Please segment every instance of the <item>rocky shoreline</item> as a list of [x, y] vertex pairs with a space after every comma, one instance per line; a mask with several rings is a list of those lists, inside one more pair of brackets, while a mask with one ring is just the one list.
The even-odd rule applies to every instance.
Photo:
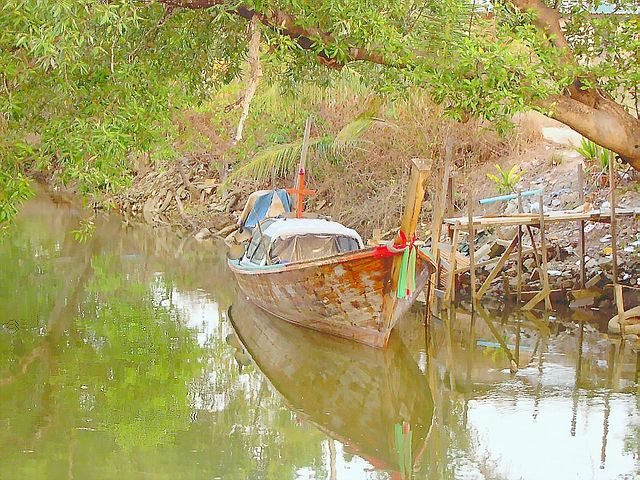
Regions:
[[[126, 223], [142, 222], [159, 227], [177, 228], [201, 240], [217, 237], [223, 238], [233, 230], [244, 205], [244, 199], [257, 187], [251, 184], [231, 186], [228, 190], [219, 192], [220, 179], [217, 171], [212, 171], [206, 162], [195, 159], [185, 159], [169, 167], [153, 169], [138, 175], [130, 188], [105, 200], [104, 204], [114, 206], [122, 215]], [[568, 305], [576, 301], [565, 293], [580, 289], [579, 270], [578, 222], [550, 224], [547, 231], [549, 280], [551, 288], [559, 298], [566, 298]], [[613, 282], [613, 274], [609, 225], [602, 223], [587, 223], [585, 230], [587, 287], [602, 289]], [[638, 219], [626, 217], [618, 220], [618, 282], [633, 288], [640, 288], [640, 231]], [[535, 175], [533, 168], [528, 180], [524, 179], [523, 188], [546, 186], [545, 209], [570, 209], [578, 206], [578, 194], [572, 186], [572, 177], [549, 171]], [[476, 250], [485, 245], [491, 246], [484, 257], [475, 259], [479, 262], [498, 257], [515, 234], [515, 226], [479, 233], [476, 242]], [[512, 259], [503, 272], [503, 281], [495, 281], [489, 293], [495, 297], [512, 298], [517, 288], [516, 277], [516, 262]], [[522, 272], [527, 285], [524, 290], [535, 291], [541, 288], [533, 255], [524, 256]], [[640, 194], [633, 179], [622, 185], [624, 190], [619, 200], [618, 206], [640, 207]], [[608, 209], [607, 192], [603, 190], [591, 194], [589, 200], [595, 208]], [[497, 213], [513, 213], [518, 210], [515, 200], [502, 205]], [[523, 203], [524, 212], [537, 213], [537, 201]], [[488, 274], [492, 267], [480, 267], [477, 272], [480, 283]], [[480, 191], [490, 191], [491, 187], [485, 180]], [[468, 244], [461, 243], [460, 251], [468, 253]], [[327, 203], [318, 198], [318, 207]], [[601, 298], [606, 307], [608, 300], [606, 296]], [[387, 232], [389, 238], [394, 232]]]

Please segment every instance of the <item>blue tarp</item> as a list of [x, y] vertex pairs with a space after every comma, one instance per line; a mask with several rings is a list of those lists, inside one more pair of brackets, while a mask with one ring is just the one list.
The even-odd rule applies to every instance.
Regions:
[[[275, 200], [281, 201], [285, 212], [291, 212], [290, 199], [286, 190], [282, 189], [277, 189], [263, 195], [257, 199], [248, 216], [243, 226], [251, 230], [262, 220], [266, 217], [274, 201]], [[274, 200], [274, 195], [277, 195], [277, 199]]]

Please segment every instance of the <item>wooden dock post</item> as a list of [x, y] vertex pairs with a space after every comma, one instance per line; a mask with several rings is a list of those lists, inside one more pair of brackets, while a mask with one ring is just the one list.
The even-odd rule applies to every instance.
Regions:
[[[522, 268], [523, 260], [522, 237], [523, 232], [522, 230], [522, 226], [518, 225], [517, 229], [518, 239], [518, 245], [517, 268], [517, 301], [518, 307], [520, 306], [522, 289]], [[518, 211], [521, 215], [523, 212], [523, 207], [521, 190], [519, 188], [517, 194], [518, 195], [517, 200]]]
[[460, 232], [459, 231], [459, 225], [455, 224], [453, 230], [453, 235], [450, 254], [449, 255], [449, 267], [447, 285], [446, 284], [445, 303], [448, 308], [455, 302], [455, 286], [457, 262], [457, 255], [456, 255]]
[[[579, 241], [580, 263], [580, 287], [584, 289], [586, 282], [586, 276], [585, 257], [586, 253], [585, 232], [584, 233], [585, 225], [585, 220], [579, 220]], [[580, 204], [584, 206], [585, 202], [584, 187], [584, 172], [582, 162], [578, 166], [577, 178], [578, 184], [578, 195]]]
[[618, 284], [617, 242], [616, 205], [616, 197], [615, 193], [616, 185], [616, 176], [615, 161], [612, 157], [609, 161], [610, 204], [611, 211], [610, 220], [611, 247], [612, 251], [612, 270], [614, 294], [614, 299], [616, 304], [622, 340], [624, 346], [625, 326], [625, 317], [622, 286]]
[[539, 211], [540, 246], [542, 261], [539, 270], [542, 287], [541, 291], [532, 298], [526, 305], [521, 308], [524, 310], [530, 310], [539, 302], [544, 299], [546, 311], [552, 309], [551, 301], [549, 296], [550, 292], [547, 263], [547, 254], [545, 234], [544, 207], [543, 197], [542, 193], [539, 197]]
[[626, 322], [624, 306], [623, 291], [623, 287], [616, 282], [614, 285], [614, 299], [616, 304], [618, 316], [618, 320], [620, 327], [620, 333], [622, 338], [622, 342], [624, 343], [625, 331], [625, 324]]
[[617, 231], [615, 207], [616, 205], [615, 190], [616, 186], [615, 169], [615, 163], [612, 158], [609, 163], [610, 202], [610, 206], [611, 210], [610, 221], [611, 246], [612, 250], [612, 268], [613, 280], [614, 286], [618, 281], [617, 248]]
[[471, 304], [472, 312], [475, 312], [476, 292], [476, 283], [475, 260], [475, 229], [473, 223], [473, 216], [474, 202], [472, 189], [469, 188], [467, 203], [468, 225], [469, 262], [470, 264], [470, 286]]
[[446, 206], [447, 204], [446, 216], [451, 218], [454, 214], [455, 209], [454, 206], [454, 180], [452, 176], [448, 176], [447, 181], [447, 201]]
[[547, 258], [546, 238], [544, 214], [544, 207], [543, 196], [542, 193], [539, 197], [540, 223], [540, 241], [542, 260], [543, 275], [542, 275], [544, 290], [546, 294], [544, 298], [545, 302], [545, 307], [548, 311], [552, 309], [551, 301], [549, 296], [550, 292], [548, 273]]

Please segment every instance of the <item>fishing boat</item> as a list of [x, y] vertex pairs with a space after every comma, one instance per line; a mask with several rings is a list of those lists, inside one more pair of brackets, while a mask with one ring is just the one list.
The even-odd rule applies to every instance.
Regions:
[[366, 247], [357, 232], [329, 219], [307, 214], [303, 212], [303, 197], [314, 192], [305, 188], [305, 171], [302, 162], [298, 174], [297, 188], [287, 191], [297, 197], [297, 205], [293, 213], [281, 192], [272, 193], [270, 198], [282, 203], [281, 214], [274, 217], [267, 214], [273, 210], [270, 204], [253, 199], [241, 218], [241, 230], [247, 231], [247, 220], [253, 219], [250, 236], [238, 259], [229, 259], [228, 264], [246, 298], [264, 310], [286, 321], [376, 347], [384, 347], [397, 320], [411, 305], [429, 280], [435, 262], [427, 250], [418, 246], [415, 233], [424, 195], [424, 185], [427, 174], [427, 162], [414, 158], [399, 234], [391, 243]]
[[391, 478], [408, 478], [429, 456], [425, 455], [434, 412], [434, 404], [427, 379], [399, 336], [392, 333], [388, 346], [384, 351], [336, 337], [323, 334], [283, 322], [264, 313], [245, 301], [231, 306], [228, 315], [237, 337], [226, 341], [239, 350], [240, 366], [253, 361], [301, 421], [310, 423], [330, 438], [341, 442], [347, 452], [360, 456], [376, 468], [391, 473]]

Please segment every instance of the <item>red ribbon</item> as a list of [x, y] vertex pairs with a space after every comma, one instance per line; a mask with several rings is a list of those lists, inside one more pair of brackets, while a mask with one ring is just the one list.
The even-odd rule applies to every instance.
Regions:
[[408, 247], [410, 250], [415, 248], [415, 243], [418, 237], [414, 234], [411, 240], [407, 246], [407, 236], [401, 229], [399, 232], [399, 239], [400, 243], [393, 243], [393, 249], [398, 251], [393, 251], [386, 245], [376, 246], [374, 249], [374, 258], [383, 258], [393, 256], [398, 254], [403, 251]]

